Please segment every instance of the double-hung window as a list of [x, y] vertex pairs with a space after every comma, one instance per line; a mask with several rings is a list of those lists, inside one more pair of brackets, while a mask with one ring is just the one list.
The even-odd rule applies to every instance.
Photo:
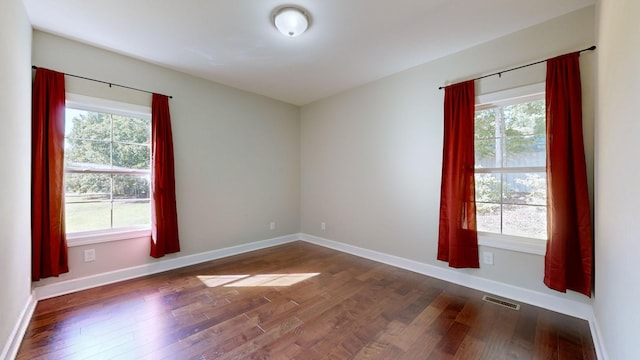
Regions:
[[65, 124], [65, 174], [64, 181], [66, 230], [73, 244], [73, 238], [91, 237], [144, 231], [150, 227], [150, 184], [151, 154], [150, 150], [151, 130], [150, 108], [77, 96], [68, 95]]
[[500, 97], [485, 101], [480, 100], [476, 106], [475, 121], [475, 183], [478, 232], [482, 235], [494, 235], [511, 238], [515, 237], [547, 240], [546, 163], [545, 105], [544, 91], [531, 94], [517, 96], [506, 99]]

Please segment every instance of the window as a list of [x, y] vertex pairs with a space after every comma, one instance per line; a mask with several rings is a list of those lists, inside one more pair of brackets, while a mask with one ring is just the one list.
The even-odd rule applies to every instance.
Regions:
[[545, 101], [543, 91], [531, 95], [514, 97], [508, 100], [478, 101], [476, 106], [475, 123], [475, 171], [478, 232], [547, 240], [546, 171]]
[[92, 235], [146, 229], [150, 228], [150, 176], [151, 154], [150, 150], [151, 128], [150, 110], [148, 108], [76, 96], [68, 95], [65, 125], [65, 179], [64, 177], [66, 230], [68, 234]]

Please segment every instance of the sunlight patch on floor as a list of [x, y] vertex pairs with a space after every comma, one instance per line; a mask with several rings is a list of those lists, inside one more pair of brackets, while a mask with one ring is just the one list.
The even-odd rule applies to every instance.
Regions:
[[246, 275], [203, 275], [197, 276], [199, 280], [203, 282], [206, 286], [211, 287], [223, 286], [228, 287], [264, 287], [271, 286], [275, 287], [282, 286], [290, 286], [320, 274], [321, 273], [291, 273], [287, 274], [268, 274]]
[[249, 277], [251, 275], [201, 275], [196, 277], [201, 281], [208, 287], [215, 287], [223, 285], [235, 281], [245, 278]]

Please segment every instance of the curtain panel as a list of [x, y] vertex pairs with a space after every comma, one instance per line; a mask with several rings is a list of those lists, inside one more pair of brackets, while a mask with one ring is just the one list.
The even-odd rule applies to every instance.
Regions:
[[590, 209], [587, 180], [587, 175], [583, 140], [581, 86], [579, 62], [579, 53], [577, 52], [547, 60], [546, 91], [547, 162], [548, 239], [545, 260], [544, 282], [549, 288], [564, 292], [568, 289], [576, 291], [590, 297], [592, 288], [593, 246]]
[[474, 128], [475, 106], [474, 80], [448, 86], [445, 88], [444, 109], [444, 126], [443, 159], [440, 210], [437, 259], [448, 262], [450, 267], [459, 268], [479, 268], [478, 242], [477, 235], [474, 170], [475, 157], [474, 150]]
[[174, 155], [168, 96], [153, 93], [152, 98], [152, 166], [151, 231], [152, 235], [150, 256], [158, 258], [170, 253], [180, 252], [175, 188]]
[[42, 68], [37, 68], [35, 76], [32, 97], [32, 183], [31, 206], [32, 238], [32, 280], [34, 281], [68, 272], [68, 252], [66, 239], [64, 201], [64, 142], [65, 120], [65, 83], [64, 74]]

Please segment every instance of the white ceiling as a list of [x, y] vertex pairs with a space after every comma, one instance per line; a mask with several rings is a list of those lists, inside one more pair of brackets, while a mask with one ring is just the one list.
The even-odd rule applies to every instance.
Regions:
[[[593, 4], [593, 0], [179, 0], [23, 0], [34, 28], [83, 42], [224, 84], [298, 105], [303, 105], [342, 91], [444, 56]], [[308, 10], [312, 18], [310, 29], [299, 37], [286, 38], [272, 26], [271, 17], [275, 8], [293, 3]]]

